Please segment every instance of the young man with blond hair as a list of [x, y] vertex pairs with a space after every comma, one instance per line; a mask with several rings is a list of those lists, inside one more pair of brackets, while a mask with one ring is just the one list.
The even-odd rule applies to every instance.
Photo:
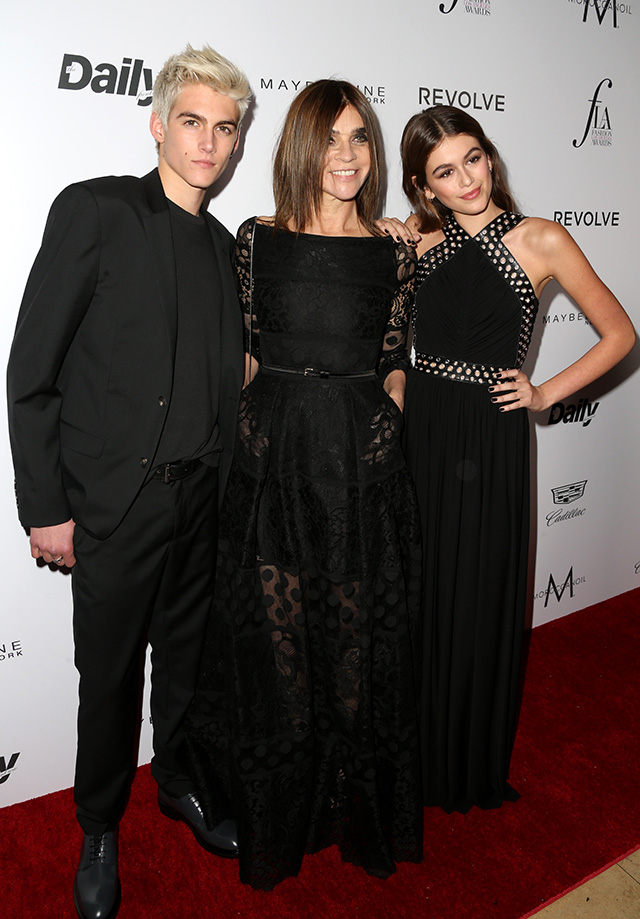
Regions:
[[31, 556], [72, 570], [75, 660], [80, 675], [75, 799], [84, 837], [74, 887], [75, 906], [81, 919], [112, 919], [118, 911], [117, 827], [127, 800], [134, 760], [144, 645], [152, 645], [151, 709], [154, 735], [153, 771], [163, 814], [187, 823], [202, 846], [222, 856], [237, 856], [235, 825], [231, 819], [212, 829], [206, 826], [187, 771], [181, 722], [194, 690], [213, 584], [218, 505], [229, 470], [242, 372], [242, 329], [231, 266], [232, 237], [204, 207], [205, 195], [225, 169], [238, 144], [240, 124], [250, 100], [250, 88], [244, 73], [210, 48], [187, 49], [168, 60], [156, 79], [150, 128], [158, 149], [158, 167], [144, 177], [104, 177], [70, 185], [54, 201], [22, 302], [8, 369], [9, 417], [20, 522], [30, 530]]

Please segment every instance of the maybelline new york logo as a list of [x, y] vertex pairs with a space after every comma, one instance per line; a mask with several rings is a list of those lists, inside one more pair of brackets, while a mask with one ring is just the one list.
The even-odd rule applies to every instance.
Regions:
[[615, 28], [619, 28], [618, 14], [631, 14], [631, 4], [628, 2], [620, 2], [620, 0], [568, 0], [568, 2], [576, 5], [580, 5], [584, 7], [582, 21], [595, 20], [600, 25], [608, 21]]
[[546, 324], [570, 323], [574, 322], [579, 323], [583, 323], [587, 326], [591, 324], [582, 312], [574, 311], [569, 311], [565, 313], [557, 313], [543, 316], [543, 324], [548, 325]]
[[138, 106], [147, 106], [151, 104], [153, 83], [152, 70], [144, 66], [144, 61], [140, 59], [124, 58], [120, 67], [110, 63], [100, 63], [94, 67], [88, 58], [81, 55], [64, 53], [63, 57], [58, 86], [61, 90], [81, 90], [88, 87], [95, 93], [105, 93], [136, 98]]
[[555, 579], [553, 573], [550, 573], [548, 582], [546, 588], [538, 591], [534, 594], [534, 600], [545, 599], [544, 606], [546, 608], [552, 595], [559, 604], [567, 591], [569, 598], [574, 598], [574, 588], [577, 586], [586, 582], [585, 576], [574, 577], [574, 571], [572, 566], [563, 582]]
[[23, 651], [20, 639], [9, 642], [4, 642], [0, 644], [0, 662], [1, 662], [11, 659], [19, 658], [23, 656]]
[[[315, 81], [287, 78], [261, 77], [259, 86], [261, 90], [274, 91], [297, 92], [301, 89], [312, 84]], [[386, 87], [373, 84], [357, 83], [356, 85], [367, 99], [369, 103], [376, 105], [384, 105], [386, 102]]]
[[[460, 6], [465, 12], [474, 14], [487, 16], [491, 15], [491, 0], [462, 0]], [[447, 2], [440, 2], [438, 7], [440, 12], [444, 14], [450, 14], [458, 5], [460, 0], [447, 0]]]
[[586, 485], [588, 480], [580, 481], [557, 487], [551, 489], [554, 504], [563, 507], [547, 514], [546, 521], [548, 527], [560, 523], [583, 516], [586, 511], [586, 507], [580, 507], [565, 509], [567, 505], [572, 504], [583, 497]]
[[12, 772], [15, 771], [17, 761], [20, 755], [19, 751], [18, 753], [14, 753], [10, 756], [8, 764], [4, 756], [0, 756], [0, 784], [5, 783], [9, 778]]
[[581, 399], [575, 404], [566, 405], [562, 402], [556, 403], [551, 407], [548, 423], [550, 425], [557, 424], [561, 421], [565, 424], [570, 423], [579, 424], [584, 427], [588, 426], [594, 418], [600, 404], [599, 402], [591, 403], [586, 399]]
[[612, 133], [611, 120], [608, 108], [600, 99], [600, 95], [603, 91], [603, 85], [610, 90], [613, 86], [612, 79], [604, 78], [598, 84], [592, 97], [589, 101], [590, 106], [582, 139], [578, 142], [576, 137], [572, 142], [574, 147], [579, 149], [590, 135], [592, 144], [598, 146], [612, 146]]

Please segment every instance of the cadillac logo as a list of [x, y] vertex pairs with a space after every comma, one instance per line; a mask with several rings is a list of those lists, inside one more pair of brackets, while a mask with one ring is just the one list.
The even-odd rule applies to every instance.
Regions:
[[553, 502], [557, 505], [565, 505], [570, 504], [579, 499], [584, 495], [585, 487], [588, 480], [585, 480], [550, 489], [553, 495]]

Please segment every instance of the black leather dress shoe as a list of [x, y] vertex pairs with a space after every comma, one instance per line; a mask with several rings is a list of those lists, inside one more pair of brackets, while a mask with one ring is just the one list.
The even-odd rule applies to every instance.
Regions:
[[179, 798], [173, 798], [159, 787], [158, 794], [158, 801], [160, 809], [165, 816], [175, 820], [182, 820], [190, 828], [199, 844], [208, 851], [221, 857], [232, 858], [238, 858], [237, 828], [234, 820], [226, 819], [212, 830], [207, 827], [199, 801], [194, 794], [187, 794]]
[[121, 892], [118, 870], [118, 855], [117, 832], [113, 831], [99, 836], [85, 835], [82, 843], [79, 866], [76, 875], [73, 888], [75, 906], [80, 919], [114, 919], [119, 909]]

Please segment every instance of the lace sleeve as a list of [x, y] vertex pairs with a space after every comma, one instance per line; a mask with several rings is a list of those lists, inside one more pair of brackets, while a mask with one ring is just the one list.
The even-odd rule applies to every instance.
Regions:
[[253, 302], [252, 275], [252, 252], [256, 218], [251, 218], [243, 223], [238, 230], [233, 261], [238, 293], [244, 316], [244, 351], [260, 362], [260, 337], [257, 316], [252, 310], [255, 306]]
[[391, 371], [398, 369], [405, 371], [409, 368], [408, 341], [408, 333], [414, 294], [417, 260], [415, 250], [401, 242], [395, 245], [395, 252], [398, 286], [394, 298], [388, 323], [383, 341], [378, 371], [379, 376], [383, 381]]

